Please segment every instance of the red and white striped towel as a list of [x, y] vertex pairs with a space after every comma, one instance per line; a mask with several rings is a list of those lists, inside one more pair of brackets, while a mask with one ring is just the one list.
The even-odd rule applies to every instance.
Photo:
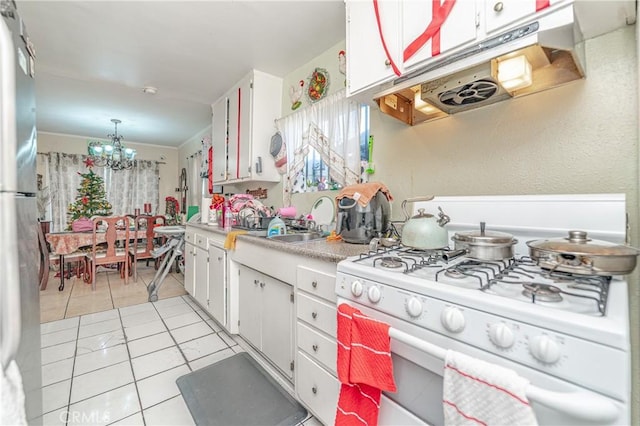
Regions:
[[389, 325], [367, 317], [358, 310], [346, 304], [342, 304], [338, 307], [337, 322], [337, 342], [338, 351], [337, 364], [338, 378], [342, 382], [335, 421], [335, 425], [376, 425], [380, 403], [381, 390], [397, 391], [393, 377], [393, 368], [390, 351]]
[[526, 397], [526, 387], [530, 384], [528, 380], [518, 375], [515, 371], [449, 350], [447, 354], [445, 362], [443, 392], [443, 402], [445, 425], [517, 425], [521, 426], [538, 424], [535, 415]]

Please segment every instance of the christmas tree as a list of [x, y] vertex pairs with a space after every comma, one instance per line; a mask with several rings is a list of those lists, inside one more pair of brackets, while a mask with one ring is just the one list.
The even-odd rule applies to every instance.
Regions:
[[94, 216], [106, 216], [111, 215], [111, 204], [107, 201], [105, 197], [104, 180], [93, 172], [92, 168], [94, 164], [90, 158], [86, 158], [85, 164], [89, 169], [88, 173], [78, 173], [82, 178], [75, 201], [68, 206], [67, 217], [68, 215], [68, 227], [71, 228], [71, 223], [81, 217], [90, 218]]

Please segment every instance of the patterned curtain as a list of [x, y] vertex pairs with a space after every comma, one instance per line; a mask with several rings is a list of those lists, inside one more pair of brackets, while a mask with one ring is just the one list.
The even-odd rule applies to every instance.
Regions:
[[290, 205], [292, 193], [296, 185], [296, 181], [301, 179], [306, 157], [309, 151], [309, 146], [315, 148], [329, 168], [330, 177], [343, 186], [358, 183], [360, 164], [360, 123], [361, 105], [354, 101], [346, 98], [346, 91], [343, 89], [338, 92], [297, 112], [291, 114], [276, 121], [276, 125], [287, 147], [288, 169], [284, 183], [284, 206]]
[[146, 202], [151, 204], [153, 214], [159, 212], [159, 162], [142, 160], [136, 160], [134, 167], [129, 170], [114, 171], [104, 167], [95, 167], [94, 172], [102, 176], [105, 181], [105, 187], [107, 200], [112, 204], [112, 209], [113, 215], [117, 215], [132, 214], [138, 207], [142, 213]]
[[[112, 211], [113, 215], [133, 214], [136, 207], [143, 211], [145, 203], [151, 203], [153, 213], [159, 212], [159, 163], [154, 161], [136, 160], [134, 167], [129, 170], [114, 171], [103, 167], [94, 167], [94, 172], [104, 179], [106, 198], [112, 205]], [[58, 232], [67, 229], [67, 206], [74, 201], [81, 181], [80, 173], [85, 173], [87, 169], [84, 163], [87, 155], [57, 153], [48, 153], [48, 173], [47, 180], [49, 184], [51, 212], [52, 231]]]
[[59, 232], [65, 230], [67, 226], [67, 218], [66, 214], [68, 205], [74, 201], [81, 178], [79, 174], [86, 171], [86, 167], [82, 160], [86, 157], [78, 154], [48, 153], [48, 177], [51, 205], [51, 231]]

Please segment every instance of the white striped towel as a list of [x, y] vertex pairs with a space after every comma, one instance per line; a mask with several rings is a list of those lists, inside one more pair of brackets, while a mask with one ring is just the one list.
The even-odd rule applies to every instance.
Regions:
[[518, 375], [515, 371], [449, 350], [445, 360], [443, 392], [443, 402], [445, 425], [485, 425], [489, 426], [500, 425], [538, 425], [535, 415], [526, 396], [526, 387], [530, 384], [528, 380]]

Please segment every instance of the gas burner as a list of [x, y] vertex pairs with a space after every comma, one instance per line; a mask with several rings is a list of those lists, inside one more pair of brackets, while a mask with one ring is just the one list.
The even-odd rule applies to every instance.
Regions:
[[561, 289], [555, 286], [551, 285], [535, 283], [524, 283], [522, 285], [524, 289], [522, 292], [524, 296], [531, 298], [534, 303], [537, 300], [541, 302], [557, 303], [563, 301], [562, 293]]
[[[392, 269], [396, 269], [406, 265], [406, 264], [400, 257], [394, 256], [384, 256], [375, 260], [379, 260], [381, 266], [385, 268]], [[374, 259], [374, 263], [375, 265], [375, 261]]]
[[426, 257], [438, 256], [442, 254], [443, 249], [432, 249], [422, 250], [413, 248], [409, 248], [403, 251], [408, 254], [421, 256]]
[[460, 271], [454, 268], [450, 268], [452, 269], [446, 269], [444, 275], [450, 278], [457, 279], [462, 279], [468, 276], [464, 274]]

